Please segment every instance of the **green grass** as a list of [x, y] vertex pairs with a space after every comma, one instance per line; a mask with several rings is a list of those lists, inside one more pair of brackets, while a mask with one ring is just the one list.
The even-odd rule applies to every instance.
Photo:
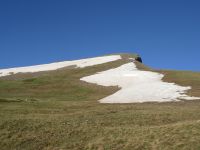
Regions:
[[[157, 103], [127, 104], [99, 104], [97, 100], [113, 93], [119, 89], [116, 87], [103, 87], [79, 81], [79, 78], [101, 71], [119, 66], [127, 61], [127, 56], [122, 60], [92, 67], [88, 67], [84, 69], [68, 69], [43, 73], [39, 76], [34, 76], [28, 79], [26, 75], [14, 75], [6, 79], [0, 80], [0, 144], [1, 150], [18, 149], [34, 150], [37, 149], [93, 149], [109, 149], [139, 149], [161, 149], [159, 150], [172, 149], [200, 149], [200, 101], [185, 101], [179, 102]], [[200, 96], [200, 73], [176, 71], [161, 71], [166, 74], [165, 81], [175, 82], [184, 85], [190, 85], [195, 87], [188, 93], [195, 96]], [[138, 64], [138, 68], [147, 69], [144, 65]]]
[[200, 96], [200, 73], [196, 72], [186, 71], [173, 71], [168, 70], [164, 71], [158, 71], [160, 72], [164, 74], [165, 74], [165, 76], [163, 80], [169, 82], [174, 82], [180, 85], [185, 86], [191, 86], [192, 88], [192, 89], [188, 91], [188, 95], [195, 96]]

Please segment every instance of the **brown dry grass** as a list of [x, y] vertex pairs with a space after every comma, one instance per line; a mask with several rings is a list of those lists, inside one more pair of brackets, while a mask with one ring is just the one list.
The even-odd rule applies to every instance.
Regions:
[[[12, 76], [13, 80], [0, 80], [0, 146], [2, 150], [15, 149], [34, 149], [70, 149], [117, 149], [151, 149], [155, 150], [176, 149], [200, 149], [200, 101], [185, 101], [179, 102], [157, 103], [127, 104], [100, 104], [96, 100], [113, 93], [119, 88], [115, 87], [103, 87], [91, 84], [80, 82], [78, 78], [91, 74], [119, 66], [124, 63], [131, 61], [124, 58], [123, 60], [82, 69], [71, 69], [59, 70], [51, 72], [46, 72], [42, 75], [30, 78]], [[159, 71], [166, 74], [164, 80], [178, 83], [182, 85], [188, 85], [193, 86], [192, 95], [199, 96], [200, 91], [199, 87], [200, 83], [200, 73], [169, 71]], [[138, 68], [148, 69], [143, 65], [138, 63]]]

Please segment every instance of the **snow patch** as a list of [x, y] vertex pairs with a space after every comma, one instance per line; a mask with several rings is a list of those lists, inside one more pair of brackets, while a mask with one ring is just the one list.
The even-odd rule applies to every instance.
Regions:
[[89, 67], [87, 66], [92, 66], [109, 62], [115, 61], [121, 59], [121, 56], [119, 55], [110, 55], [112, 56], [107, 56], [101, 57], [91, 58], [79, 60], [69, 61], [59, 62], [47, 64], [33, 66], [23, 67], [14, 68], [6, 69], [1, 69], [0, 72], [0, 77], [5, 76], [12, 74], [21, 73], [26, 73], [31, 72], [29, 73], [44, 71], [48, 71], [55, 70], [66, 67], [71, 66], [75, 66], [80, 68]]
[[112, 95], [111, 95], [100, 100], [99, 99], [100, 103], [124, 103], [147, 102], [156, 102], [179, 101], [180, 99], [189, 100], [200, 99], [200, 98], [196, 97], [192, 97], [188, 96], [185, 94], [187, 90], [191, 89], [191, 87], [185, 87], [177, 85], [173, 83], [169, 83], [162, 81], [163, 76], [165, 75], [154, 72], [148, 71], [142, 71], [137, 69], [135, 64], [132, 62], [133, 63], [128, 63], [121, 66], [117, 68], [97, 73], [97, 74], [81, 78], [80, 80], [104, 86], [119, 86], [121, 89], [117, 92]]

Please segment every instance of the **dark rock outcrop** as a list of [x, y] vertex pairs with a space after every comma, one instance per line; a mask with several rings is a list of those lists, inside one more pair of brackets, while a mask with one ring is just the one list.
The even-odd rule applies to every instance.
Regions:
[[138, 56], [134, 59], [137, 61], [141, 63], [142, 63], [142, 58], [139, 56]]

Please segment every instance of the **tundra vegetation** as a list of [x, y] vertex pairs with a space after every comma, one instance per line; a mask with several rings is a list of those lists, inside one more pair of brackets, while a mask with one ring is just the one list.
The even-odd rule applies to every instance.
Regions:
[[[43, 149], [100, 149], [163, 149], [200, 149], [200, 100], [175, 102], [155, 103], [113, 104], [100, 104], [98, 100], [114, 93], [120, 88], [116, 87], [104, 87], [80, 81], [80, 78], [86, 76], [102, 71], [117, 67], [132, 60], [127, 58], [137, 56], [135, 55], [122, 54], [123, 59], [108, 63], [84, 68], [66, 68], [53, 71], [40, 72], [36, 73], [12, 74], [8, 76], [0, 78], [0, 146], [2, 150], [15, 149], [24, 149], [28, 150]], [[187, 71], [158, 70], [154, 70], [138, 62], [137, 67], [142, 70], [151, 70], [165, 74], [164, 81], [173, 82], [185, 86], [192, 86], [192, 88], [187, 94], [193, 96], [200, 96], [200, 73]]]

